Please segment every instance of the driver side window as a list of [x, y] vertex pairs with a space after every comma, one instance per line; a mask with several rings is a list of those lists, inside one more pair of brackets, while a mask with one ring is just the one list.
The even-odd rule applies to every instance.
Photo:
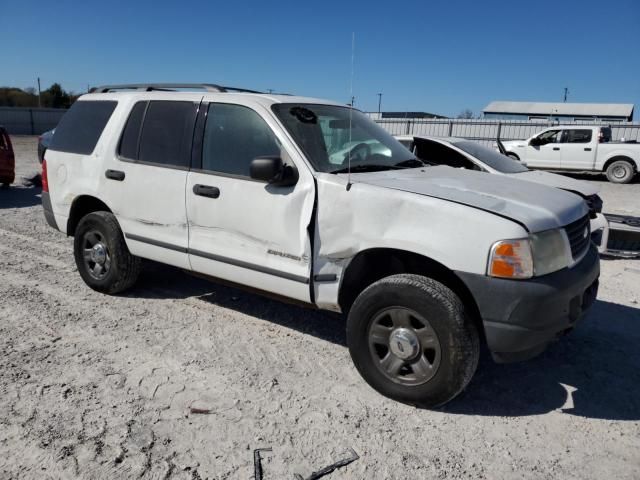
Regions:
[[279, 142], [267, 124], [255, 111], [243, 106], [232, 104], [221, 104], [211, 103], [208, 110], [203, 142], [202, 165], [202, 170], [246, 177], [250, 177], [250, 165], [253, 159], [260, 156], [277, 156], [281, 154]]
[[559, 143], [561, 135], [561, 130], [552, 130], [545, 132], [538, 136], [541, 145], [552, 143]]

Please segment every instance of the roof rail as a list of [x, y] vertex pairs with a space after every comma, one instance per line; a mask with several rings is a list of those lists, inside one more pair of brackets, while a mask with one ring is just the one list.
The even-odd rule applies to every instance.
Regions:
[[92, 87], [88, 93], [105, 93], [118, 90], [157, 91], [175, 91], [181, 89], [191, 89], [204, 90], [208, 92], [232, 92], [255, 93], [261, 93], [263, 92], [233, 87], [227, 87], [214, 84], [202, 83], [143, 83], [139, 84], [131, 84], [105, 85], [97, 87]]

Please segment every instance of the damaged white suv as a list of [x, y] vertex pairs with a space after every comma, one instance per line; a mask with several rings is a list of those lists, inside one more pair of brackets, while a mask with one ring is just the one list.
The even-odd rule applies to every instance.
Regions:
[[600, 260], [590, 239], [588, 210], [581, 198], [558, 189], [496, 175], [424, 164], [365, 115], [344, 105], [303, 97], [270, 95], [210, 85], [168, 85], [105, 86], [81, 97], [61, 120], [43, 164], [43, 206], [48, 224], [74, 237], [75, 260], [80, 274], [89, 287], [112, 295], [134, 285], [143, 257], [347, 315], [347, 342], [354, 364], [369, 384], [383, 394], [411, 405], [438, 406], [455, 397], [469, 382], [477, 366], [480, 344], [485, 341], [496, 361], [522, 360], [540, 353], [550, 341], [573, 327], [596, 299]]

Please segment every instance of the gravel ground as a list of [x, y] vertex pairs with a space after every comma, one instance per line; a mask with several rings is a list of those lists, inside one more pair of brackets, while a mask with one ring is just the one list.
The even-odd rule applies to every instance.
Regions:
[[[16, 185], [0, 194], [0, 478], [188, 478], [250, 479], [253, 475], [252, 449], [269, 446], [274, 450], [264, 457], [265, 479], [293, 479], [296, 472], [305, 476], [341, 458], [353, 447], [360, 459], [326, 477], [333, 479], [556, 479], [640, 479], [640, 261], [603, 260], [600, 296], [585, 324], [530, 362], [496, 366], [484, 351], [478, 371], [465, 393], [441, 410], [419, 410], [385, 399], [369, 388], [353, 369], [346, 347], [342, 319], [282, 303], [191, 277], [181, 271], [151, 263], [136, 288], [124, 295], [109, 297], [88, 289], [77, 274], [72, 255], [72, 241], [45, 225], [38, 189]], [[640, 185], [614, 186], [600, 182], [607, 211], [638, 214]], [[19, 179], [37, 170], [35, 137], [13, 137]], [[190, 405], [212, 410], [209, 414], [190, 414]]]

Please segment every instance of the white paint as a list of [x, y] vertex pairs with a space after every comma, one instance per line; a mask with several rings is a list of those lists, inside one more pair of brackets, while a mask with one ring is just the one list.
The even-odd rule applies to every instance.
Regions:
[[[339, 286], [346, 267], [358, 253], [374, 248], [391, 248], [426, 256], [453, 270], [485, 275], [489, 250], [495, 242], [566, 225], [587, 213], [584, 203], [569, 193], [528, 182], [447, 168], [408, 169], [401, 171], [352, 174], [352, 187], [347, 191], [347, 176], [316, 172], [271, 110], [273, 103], [332, 103], [319, 100], [296, 97], [234, 93], [122, 92], [84, 95], [80, 101], [118, 100], [117, 106], [91, 156], [75, 155], [48, 150], [47, 163], [51, 172], [63, 166], [68, 170], [67, 182], [50, 181], [50, 194], [57, 223], [64, 231], [73, 198], [87, 194], [102, 200], [115, 214], [125, 235], [135, 235], [173, 246], [172, 250], [128, 238], [129, 249], [137, 255], [306, 302], [314, 300], [319, 307], [338, 311]], [[120, 134], [133, 104], [141, 100], [186, 100], [198, 103], [204, 98], [208, 102], [233, 103], [251, 108], [269, 125], [282, 147], [282, 159], [299, 171], [299, 180], [294, 187], [276, 187], [248, 179], [125, 162], [116, 155]], [[193, 195], [195, 183], [219, 187], [221, 195], [217, 200]], [[127, 178], [122, 182], [105, 179], [106, 169], [123, 170]], [[313, 282], [317, 274], [336, 276], [334, 281]], [[310, 227], [315, 233], [314, 243], [309, 237]], [[315, 205], [315, 225], [311, 225]]]

